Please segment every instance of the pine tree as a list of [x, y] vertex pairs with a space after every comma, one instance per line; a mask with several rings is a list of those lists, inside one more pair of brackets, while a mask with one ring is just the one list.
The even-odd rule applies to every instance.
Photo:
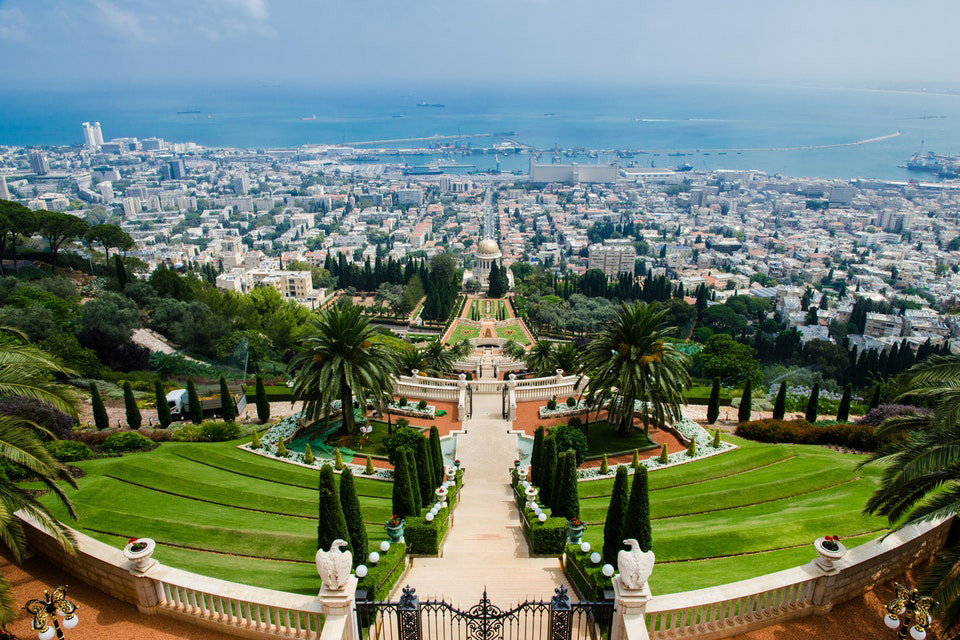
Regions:
[[428, 505], [434, 494], [434, 485], [431, 481], [432, 469], [428, 456], [429, 454], [428, 440], [422, 437], [417, 440], [416, 458], [419, 484], [418, 488], [421, 498], [421, 505]]
[[403, 452], [407, 458], [407, 462], [410, 478], [410, 483], [415, 515], [420, 515], [423, 505], [422, 496], [417, 462], [415, 452], [408, 448]]
[[255, 427], [252, 434], [251, 449], [259, 449], [261, 446], [260, 437]]
[[92, 410], [95, 425], [98, 430], [108, 429], [110, 427], [108, 415], [106, 411], [101, 397], [98, 388], [94, 382], [90, 382], [90, 387]]
[[600, 468], [600, 475], [606, 475], [609, 473], [609, 469], [607, 457], [606, 453], [603, 453]]
[[603, 547], [602, 552], [603, 562], [616, 566], [617, 553], [621, 549], [624, 538], [624, 528], [625, 514], [629, 500], [628, 489], [628, 474], [625, 466], [620, 466], [617, 470], [613, 486], [604, 526]]
[[444, 472], [444, 460], [441, 447], [439, 433], [436, 426], [431, 426], [429, 436], [431, 448], [431, 457], [435, 469], [434, 486], [438, 486], [443, 482]]
[[715, 378], [713, 384], [709, 398], [707, 413], [707, 420], [708, 424], [714, 424], [719, 417], [720, 383], [719, 378]]
[[696, 457], [697, 453], [697, 442], [695, 438], [691, 438], [687, 447], [687, 455], [690, 457]]
[[813, 423], [817, 420], [820, 388], [819, 383], [815, 383], [811, 391], [806, 408], [806, 413], [805, 417], [808, 422]]
[[623, 535], [624, 539], [636, 538], [642, 551], [649, 551], [652, 546], [652, 538], [649, 503], [649, 492], [647, 470], [644, 466], [635, 472], [624, 520]]
[[785, 413], [785, 409], [787, 386], [785, 381], [782, 381], [779, 388], [775, 401], [773, 411], [773, 418], [777, 420], [783, 420]]
[[284, 439], [279, 439], [277, 443], [277, 451], [276, 456], [286, 458], [288, 453]]
[[533, 445], [531, 453], [530, 472], [530, 482], [536, 486], [539, 486], [539, 470], [541, 462], [541, 458], [543, 449], [543, 441], [545, 437], [545, 428], [542, 426], [538, 426], [535, 432]]
[[406, 456], [402, 452], [406, 450], [401, 447], [398, 451], [394, 473], [394, 479], [392, 497], [392, 503], [393, 513], [401, 518], [417, 515], [414, 509], [414, 502], [410, 479], [409, 469]]
[[319, 474], [318, 491], [318, 534], [317, 541], [318, 549], [329, 550], [333, 542], [338, 539], [349, 541], [350, 537], [340, 499], [337, 491], [333, 468], [329, 465], [324, 465]]
[[752, 409], [752, 382], [748, 378], [743, 390], [738, 411], [738, 422], [742, 423], [750, 420]]
[[555, 489], [554, 501], [557, 506], [552, 515], [569, 519], [578, 517], [580, 512], [577, 477], [576, 453], [572, 450], [568, 450], [561, 454], [559, 460], [558, 485]]
[[142, 417], [133, 394], [132, 388], [128, 380], [123, 385], [124, 400], [127, 424], [130, 429], [135, 430], [140, 428], [142, 421]]
[[351, 547], [354, 567], [365, 562], [368, 550], [368, 540], [359, 500], [355, 489], [352, 471], [348, 468], [341, 473], [339, 496]]
[[[658, 459], [661, 464], [667, 464], [669, 461], [669, 455], [667, 445], [663, 443], [660, 454]], [[635, 466], [634, 464], [634, 469], [639, 468], [639, 460]]]
[[364, 473], [367, 475], [372, 475], [375, 473], [375, 469], [373, 463], [371, 455], [367, 455], [366, 460], [366, 464]]
[[190, 378], [187, 379], [188, 413], [191, 421], [195, 424], [199, 424], [203, 419], [202, 405], [193, 382]]
[[837, 421], [844, 422], [848, 421], [850, 408], [852, 388], [850, 384], [847, 384], [844, 388], [843, 394], [840, 401], [836, 418]]
[[335, 448], [334, 453], [334, 468], [339, 471], [343, 469], [345, 465], [343, 461], [342, 454], [339, 448]]
[[719, 449], [722, 443], [721, 438], [721, 432], [719, 428], [715, 429], [713, 443], [712, 445], [713, 447]]
[[256, 378], [256, 405], [257, 415], [260, 423], [266, 423], [270, 418], [270, 405], [266, 394], [263, 377], [258, 375]]
[[221, 376], [219, 381], [220, 385], [220, 391], [221, 413], [223, 421], [228, 422], [232, 422], [235, 420], [236, 416], [235, 406], [232, 395], [227, 385], [225, 378]]
[[640, 462], [638, 449], [634, 449], [633, 456], [631, 463], [631, 467], [635, 470], [640, 466]]
[[172, 421], [170, 410], [162, 384], [158, 379], [154, 383], [155, 396], [157, 409], [158, 423], [161, 428], [167, 428]]
[[547, 436], [544, 440], [540, 472], [541, 478], [539, 497], [542, 505], [552, 506], [553, 482], [555, 474], [557, 463], [556, 442], [554, 436]]
[[870, 402], [869, 409], [874, 409], [880, 405], [881, 395], [881, 385], [877, 384], [874, 389]]
[[304, 463], [310, 465], [314, 464], [315, 458], [309, 443], [306, 443], [304, 453]]

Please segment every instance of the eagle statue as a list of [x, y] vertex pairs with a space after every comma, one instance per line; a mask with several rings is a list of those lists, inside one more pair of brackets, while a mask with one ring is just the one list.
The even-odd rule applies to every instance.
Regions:
[[619, 551], [617, 560], [621, 583], [625, 589], [634, 590], [642, 589], [646, 584], [652, 572], [655, 560], [654, 552], [650, 551], [645, 552], [641, 551], [639, 543], [636, 539], [631, 538], [623, 541], [629, 549]]
[[315, 562], [318, 573], [321, 578], [323, 586], [334, 591], [343, 589], [346, 585], [352, 570], [352, 552], [342, 550], [350, 545], [340, 538], [332, 542], [329, 551], [325, 551], [321, 548], [316, 551]]

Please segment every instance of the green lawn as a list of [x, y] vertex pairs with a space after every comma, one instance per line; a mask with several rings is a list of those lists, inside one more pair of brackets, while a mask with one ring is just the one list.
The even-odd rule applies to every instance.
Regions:
[[[214, 577], [264, 587], [307, 594], [316, 593], [321, 584], [313, 562], [316, 546], [317, 472], [264, 458], [235, 449], [236, 442], [212, 444], [162, 443], [155, 451], [75, 463], [88, 474], [78, 480], [79, 490], [67, 490], [80, 518], [71, 523], [62, 507], [54, 506], [54, 514], [81, 532], [120, 548], [129, 537], [152, 537], [159, 543], [155, 555], [162, 563]], [[391, 483], [356, 477], [356, 484], [371, 546], [386, 538], [382, 523], [391, 516]], [[43, 501], [55, 505], [48, 496]]]
[[589, 433], [587, 457], [601, 456], [604, 452], [608, 454], [626, 452], [631, 452], [635, 449], [644, 449], [652, 444], [645, 434], [642, 429], [635, 429], [626, 437], [621, 437], [605, 420], [600, 422], [591, 422], [588, 429]]
[[510, 324], [496, 327], [497, 338], [512, 339], [522, 345], [525, 346], [530, 344], [530, 342], [519, 323], [512, 323]]
[[460, 341], [479, 337], [479, 327], [470, 326], [460, 323], [459, 322], [451, 335], [448, 341], [449, 344], [454, 344]]
[[[812, 541], [821, 535], [839, 535], [849, 548], [878, 537], [886, 527], [886, 519], [860, 515], [866, 500], [877, 485], [880, 468], [855, 469], [863, 457], [841, 454], [824, 448], [798, 445], [765, 445], [728, 436], [724, 439], [740, 445], [739, 449], [698, 462], [653, 472], [649, 475], [654, 547], [658, 562], [650, 582], [654, 593], [668, 593], [700, 588], [740, 580], [802, 564], [815, 558]], [[603, 528], [613, 480], [607, 479], [580, 483], [581, 517], [588, 525], [584, 538], [596, 549], [602, 548]]]

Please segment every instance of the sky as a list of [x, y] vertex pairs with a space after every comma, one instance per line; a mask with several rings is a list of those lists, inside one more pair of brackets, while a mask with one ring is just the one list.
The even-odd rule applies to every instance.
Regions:
[[960, 84], [955, 31], [960, 9], [955, 0], [532, 0], [0, 0], [0, 83], [7, 88], [92, 88], [141, 84], [179, 84], [263, 82], [310, 85], [474, 85], [544, 83], [571, 85], [596, 83], [635, 84], [652, 81], [697, 81], [824, 84], [894, 87], [951, 88]]

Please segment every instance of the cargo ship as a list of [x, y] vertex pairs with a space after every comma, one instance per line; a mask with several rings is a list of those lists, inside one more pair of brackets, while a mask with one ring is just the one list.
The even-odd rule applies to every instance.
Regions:
[[429, 103], [422, 101], [416, 105], [417, 107], [440, 108], [444, 108], [446, 105], [439, 103]]
[[960, 156], [954, 155], [942, 155], [931, 152], [913, 154], [907, 162], [905, 166], [908, 170], [934, 173], [943, 178], [953, 178], [960, 177]]

